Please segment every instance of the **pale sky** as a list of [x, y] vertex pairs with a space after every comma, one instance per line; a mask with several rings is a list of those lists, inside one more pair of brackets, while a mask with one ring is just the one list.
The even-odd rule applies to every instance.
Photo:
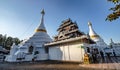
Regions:
[[107, 2], [107, 0], [0, 0], [0, 34], [7, 34], [7, 36], [17, 37], [21, 39], [24, 39], [29, 37], [33, 35], [34, 31], [40, 23], [40, 20], [41, 16], [40, 12], [44, 7], [45, 13], [45, 25], [48, 33], [51, 37], [56, 35], [57, 33], [57, 29], [63, 20], [70, 18], [74, 21], [72, 22], [76, 21], [79, 27], [79, 30], [85, 33], [88, 33], [89, 30], [87, 25], [88, 21], [92, 22], [94, 30], [95, 30], [97, 34], [98, 34], [103, 38], [106, 43], [109, 43], [111, 38], [116, 42], [120, 42], [120, 31], [119, 33], [120, 27], [120, 19], [118, 19], [112, 22], [105, 21], [106, 16], [112, 11], [107, 10], [111, 7], [114, 6], [112, 3]]

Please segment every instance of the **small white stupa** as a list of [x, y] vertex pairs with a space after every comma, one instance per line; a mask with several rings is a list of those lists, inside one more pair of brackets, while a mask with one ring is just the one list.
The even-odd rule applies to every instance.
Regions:
[[48, 52], [47, 51], [48, 49], [44, 47], [44, 44], [47, 43], [51, 42], [52, 40], [48, 34], [47, 35], [47, 31], [44, 25], [44, 15], [45, 13], [43, 9], [41, 13], [42, 15], [41, 22], [37, 29], [36, 29], [34, 34], [30, 38], [25, 41], [24, 41], [18, 45], [13, 44], [12, 48], [11, 46], [10, 54], [6, 57], [5, 61], [12, 62], [26, 61], [30, 61], [43, 60], [47, 60], [48, 58]]
[[116, 55], [116, 56], [120, 56], [120, 43], [115, 43], [112, 39], [111, 37], [110, 42], [110, 46], [109, 44], [110, 48], [112, 48]]
[[108, 46], [100, 36], [93, 30], [92, 23], [90, 22], [88, 22], [89, 30], [89, 35], [92, 40], [96, 42], [97, 43], [91, 46], [96, 46], [96, 48], [98, 48], [100, 50], [104, 50], [102, 49], [108, 48]]

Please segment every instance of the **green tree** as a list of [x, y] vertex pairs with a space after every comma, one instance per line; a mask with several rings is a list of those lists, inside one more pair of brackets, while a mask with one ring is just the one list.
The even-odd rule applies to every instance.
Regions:
[[8, 35], [4, 35], [2, 38], [2, 46], [5, 47], [5, 45], [7, 37], [6, 36]]
[[2, 36], [4, 35], [0, 34], [0, 45], [4, 47], [5, 46], [6, 36], [7, 35]]
[[113, 12], [107, 16], [106, 20], [111, 21], [118, 19], [120, 16], [120, 0], [109, 0], [107, 1], [111, 2], [115, 4], [115, 5], [116, 6], [109, 9]]
[[2, 46], [3, 35], [1, 33], [0, 36], [0, 46]]
[[9, 50], [13, 43], [13, 38], [9, 36], [10, 37], [7, 37], [5, 45], [6, 49], [8, 49]]
[[13, 44], [14, 42], [17, 46], [20, 42], [20, 40], [16, 37], [17, 38], [13, 38]]
[[21, 41], [20, 42], [19, 38], [15, 37], [17, 38], [9, 37], [11, 36], [7, 37], [7, 35], [4, 35], [0, 34], [0, 46], [4, 47], [6, 49], [10, 50], [11, 47], [14, 42], [17, 46]]

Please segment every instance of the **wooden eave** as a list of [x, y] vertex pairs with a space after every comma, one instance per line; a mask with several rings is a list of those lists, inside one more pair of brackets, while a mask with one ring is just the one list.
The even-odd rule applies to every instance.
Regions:
[[[67, 39], [59, 41], [48, 43], [43, 45], [46, 47], [49, 47], [55, 45], [62, 44], [75, 41], [79, 41], [83, 43], [94, 44], [95, 42], [89, 39], [87, 36], [83, 35], [84, 36], [73, 38]], [[87, 40], [89, 41], [84, 41]]]

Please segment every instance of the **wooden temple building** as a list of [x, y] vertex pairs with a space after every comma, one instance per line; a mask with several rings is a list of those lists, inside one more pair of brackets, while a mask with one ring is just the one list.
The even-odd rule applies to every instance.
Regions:
[[54, 41], [50, 43], [46, 44], [45, 43], [45, 47], [47, 47], [49, 52], [49, 54], [48, 52], [49, 58], [47, 59], [52, 60], [56, 60], [71, 61], [76, 61], [83, 62], [84, 54], [85, 52], [89, 52], [89, 49], [86, 48], [89, 48], [89, 44], [94, 44], [95, 42], [90, 39], [89, 36], [88, 36], [84, 33], [80, 31], [78, 27], [76, 22], [73, 22], [69, 17], [69, 19], [62, 21], [62, 23], [57, 30], [58, 32], [58, 36], [57, 34], [54, 38]]

